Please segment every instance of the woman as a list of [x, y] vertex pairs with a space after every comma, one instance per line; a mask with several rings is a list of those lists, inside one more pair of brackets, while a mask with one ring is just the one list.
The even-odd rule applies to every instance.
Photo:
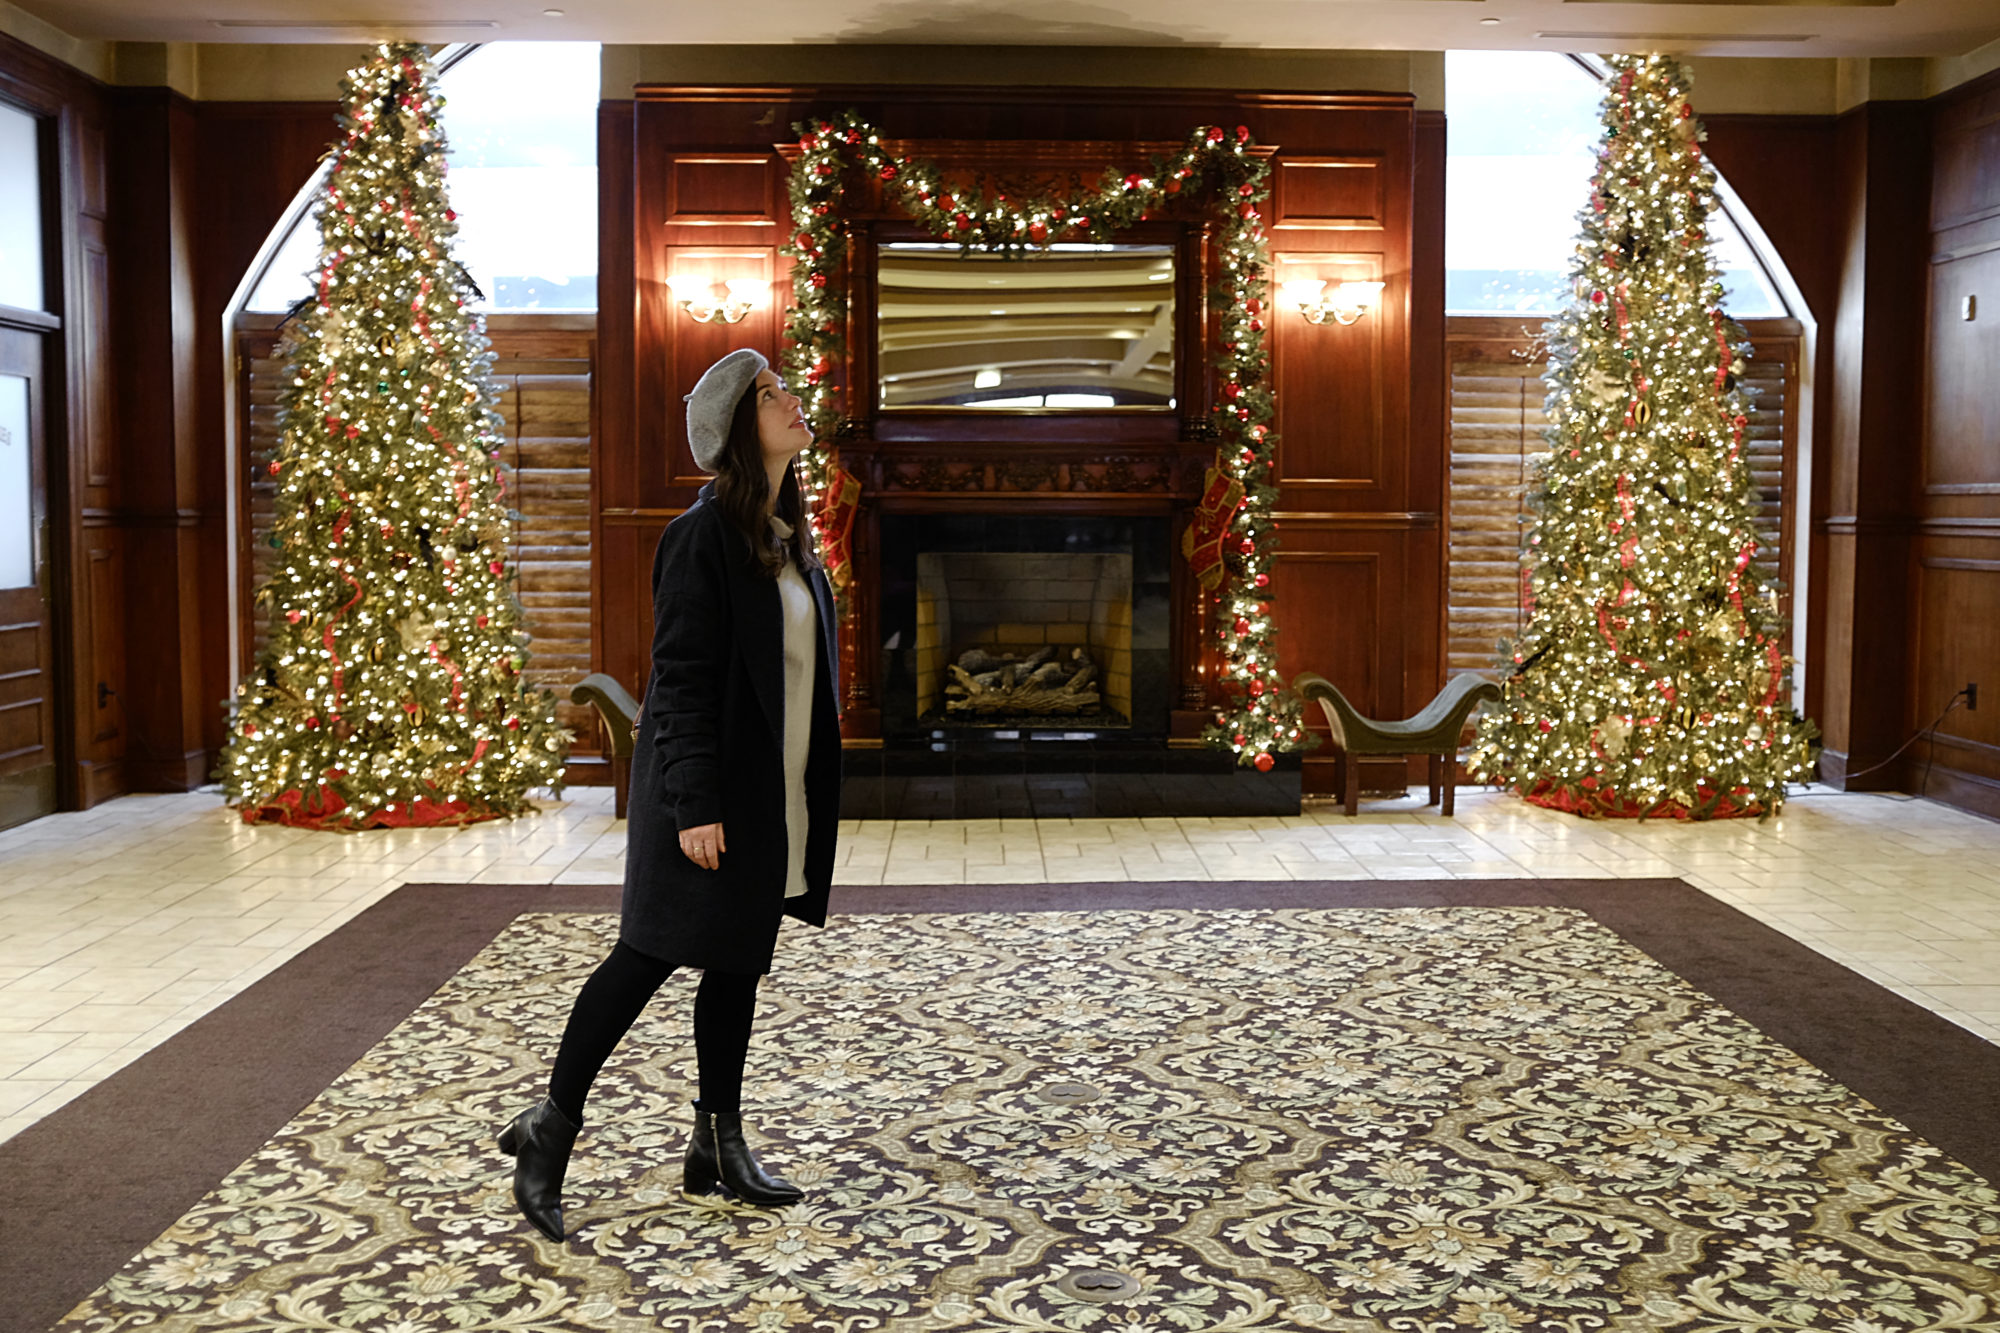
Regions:
[[688, 436], [696, 462], [715, 477], [663, 534], [655, 559], [652, 676], [637, 732], [629, 801], [628, 852], [619, 943], [581, 989], [557, 1054], [546, 1100], [518, 1116], [499, 1136], [500, 1148], [516, 1156], [514, 1194], [524, 1216], [551, 1239], [562, 1239], [561, 1187], [589, 1088], [604, 1062], [662, 982], [680, 966], [703, 970], [693, 1012], [700, 1092], [684, 1170], [684, 1188], [700, 1194], [721, 1185], [742, 1202], [773, 1206], [803, 1197], [796, 1187], [763, 1171], [744, 1137], [739, 1097], [759, 978], [769, 968], [782, 915], [824, 925], [837, 833], [841, 753], [835, 702], [836, 655], [831, 591], [813, 549], [793, 460], [813, 440], [800, 405], [758, 352], [734, 350], [706, 371], [687, 400]]

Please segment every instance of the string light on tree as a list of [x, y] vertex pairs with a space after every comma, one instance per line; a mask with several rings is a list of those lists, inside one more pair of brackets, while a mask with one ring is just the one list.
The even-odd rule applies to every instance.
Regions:
[[1756, 570], [1755, 500], [1743, 444], [1752, 403], [1740, 381], [1750, 349], [1743, 329], [1727, 316], [1706, 222], [1717, 201], [1684, 66], [1660, 56], [1614, 56], [1601, 111], [1603, 134], [1573, 262], [1570, 305], [1548, 326], [1548, 454], [1538, 467], [1522, 561], [1523, 635], [1503, 650], [1508, 678], [1502, 705], [1483, 716], [1473, 767], [1539, 804], [1596, 816], [1705, 818], [1772, 814], [1782, 806], [1786, 784], [1810, 773], [1817, 730], [1790, 709], [1786, 631], [1775, 588]]
[[1217, 215], [1222, 337], [1212, 418], [1221, 443], [1184, 548], [1203, 587], [1214, 594], [1225, 688], [1232, 697], [1204, 738], [1235, 753], [1241, 763], [1269, 771], [1276, 753], [1310, 746], [1294, 700], [1278, 673], [1269, 571], [1276, 544], [1268, 516], [1275, 501], [1273, 403], [1264, 341], [1269, 259], [1261, 209], [1268, 195], [1267, 168], [1247, 127], [1198, 126], [1179, 150], [1142, 171], [1109, 171], [1095, 188], [1067, 196], [1020, 199], [954, 184], [934, 165], [890, 152], [875, 127], [851, 111], [794, 125], [800, 137], [790, 181], [793, 233], [784, 252], [795, 260], [784, 364], [818, 442], [804, 456], [810, 503], [835, 586], [847, 583], [846, 536], [859, 486], [828, 447], [840, 426], [834, 374], [845, 354], [846, 301], [840, 280], [848, 243], [841, 205], [851, 182], [872, 184], [934, 235], [973, 250], [1024, 255], [1066, 242], [1101, 242], [1141, 221], [1200, 200]]
[[340, 133], [317, 216], [322, 239], [312, 295], [294, 312], [283, 348], [290, 376], [281, 396], [282, 439], [265, 468], [277, 484], [270, 544], [280, 555], [256, 599], [269, 617], [269, 644], [236, 692], [221, 779], [246, 820], [340, 829], [465, 823], [523, 812], [529, 788], [560, 785], [569, 734], [555, 723], [553, 696], [525, 682], [528, 637], [515, 587], [496, 390], [485, 374], [491, 352], [480, 321], [463, 307], [476, 289], [449, 251], [457, 220], [445, 193], [446, 152], [433, 66], [422, 45], [382, 45], [344, 80]]

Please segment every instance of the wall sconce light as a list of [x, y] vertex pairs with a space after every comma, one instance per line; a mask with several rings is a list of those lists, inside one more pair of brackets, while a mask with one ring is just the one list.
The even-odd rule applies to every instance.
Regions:
[[768, 293], [769, 283], [754, 279], [730, 279], [723, 283], [727, 295], [719, 299], [715, 295], [716, 282], [706, 277], [695, 275], [677, 275], [666, 279], [675, 300], [692, 319], [699, 323], [707, 323], [718, 319], [727, 324], [739, 323]]
[[1283, 283], [1282, 298], [1286, 304], [1297, 306], [1304, 320], [1313, 325], [1321, 325], [1330, 318], [1340, 326], [1352, 325], [1378, 303], [1384, 283], [1380, 281], [1342, 281], [1334, 284], [1331, 291], [1326, 290], [1328, 283], [1322, 279], [1298, 279]]

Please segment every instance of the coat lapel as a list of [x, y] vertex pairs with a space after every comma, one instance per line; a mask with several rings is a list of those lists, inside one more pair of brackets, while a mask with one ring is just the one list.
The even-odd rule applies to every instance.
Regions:
[[736, 562], [737, 607], [741, 613], [734, 617], [736, 637], [756, 695], [768, 719], [773, 737], [782, 740], [784, 720], [782, 609], [776, 582], [748, 570], [746, 559]]
[[[746, 539], [725, 524], [730, 536], [727, 564], [730, 576], [733, 632], [756, 694], [774, 736], [782, 745], [784, 730], [784, 653], [781, 599], [776, 580], [766, 578], [754, 569]], [[834, 600], [824, 570], [815, 568], [807, 580], [814, 599], [827, 683], [838, 707], [838, 654]], [[700, 491], [700, 499], [713, 502], [713, 481]]]
[[[784, 698], [783, 679], [782, 609], [776, 582], [761, 575], [754, 568], [746, 539], [725, 522], [727, 552], [725, 562], [729, 577], [732, 631], [755, 695], [766, 716], [773, 736], [782, 743]], [[702, 499], [712, 499], [712, 481], [701, 492]]]
[[835, 701], [837, 712], [839, 699], [838, 650], [834, 602], [829, 582], [823, 568], [814, 568], [811, 572], [809, 581], [818, 615], [818, 631], [825, 661], [825, 677]]

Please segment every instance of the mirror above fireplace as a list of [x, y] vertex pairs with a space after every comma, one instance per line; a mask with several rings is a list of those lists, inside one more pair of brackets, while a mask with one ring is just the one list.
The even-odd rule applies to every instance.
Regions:
[[975, 409], [992, 411], [1167, 410], [1174, 408], [1175, 247], [1161, 244], [1057, 244], [1028, 257], [966, 253], [950, 242], [883, 242], [877, 252], [877, 325], [880, 404], [886, 409]]

